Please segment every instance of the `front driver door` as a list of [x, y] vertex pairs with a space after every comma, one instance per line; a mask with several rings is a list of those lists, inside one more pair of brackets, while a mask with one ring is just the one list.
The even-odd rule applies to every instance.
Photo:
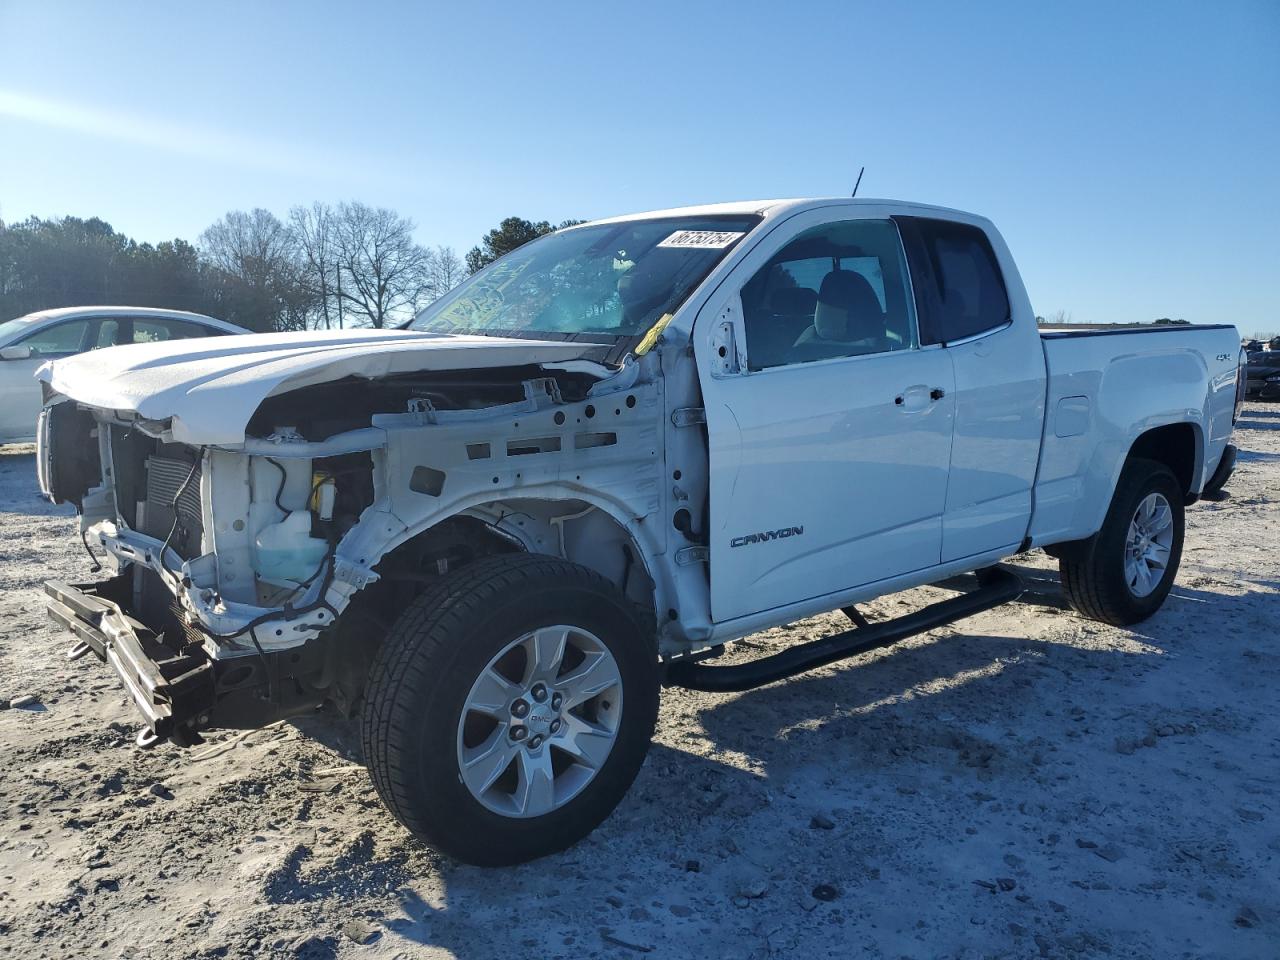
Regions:
[[833, 222], [829, 210], [799, 215], [780, 226], [756, 248], [697, 318], [695, 337], [710, 447], [710, 575], [713, 619], [719, 623], [939, 564], [954, 411], [952, 360], [942, 347], [920, 347], [899, 232], [889, 219], [860, 218]]
[[24, 359], [0, 360], [0, 443], [31, 439], [35, 436], [36, 421], [42, 405], [42, 393], [40, 385], [34, 378], [35, 372], [45, 361], [82, 352], [89, 328], [89, 320], [75, 319], [47, 325], [19, 340], [11, 346], [29, 348], [30, 356]]

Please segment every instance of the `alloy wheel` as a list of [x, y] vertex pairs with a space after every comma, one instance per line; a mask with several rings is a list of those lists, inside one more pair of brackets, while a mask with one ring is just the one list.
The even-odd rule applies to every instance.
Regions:
[[1142, 598], [1151, 594], [1161, 582], [1169, 563], [1174, 538], [1173, 511], [1168, 501], [1162, 494], [1153, 492], [1147, 495], [1139, 504], [1131, 520], [1126, 537], [1124, 563], [1125, 581], [1129, 590], [1135, 597]]
[[604, 643], [591, 632], [567, 624], [539, 628], [512, 641], [493, 657], [473, 685], [465, 701], [457, 730], [457, 757], [461, 779], [475, 799], [491, 811], [512, 818], [539, 817], [560, 808], [577, 796], [605, 765], [617, 738], [622, 712], [622, 683], [618, 664]]

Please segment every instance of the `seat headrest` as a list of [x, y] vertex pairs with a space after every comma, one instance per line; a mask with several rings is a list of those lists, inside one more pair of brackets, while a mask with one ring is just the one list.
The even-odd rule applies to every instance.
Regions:
[[770, 298], [770, 310], [772, 314], [787, 315], [797, 315], [812, 316], [817, 300], [818, 294], [806, 287], [786, 287], [774, 291]]
[[884, 334], [884, 316], [877, 296], [867, 279], [854, 271], [834, 270], [825, 277], [819, 290], [813, 323], [815, 332], [821, 339], [847, 342]]

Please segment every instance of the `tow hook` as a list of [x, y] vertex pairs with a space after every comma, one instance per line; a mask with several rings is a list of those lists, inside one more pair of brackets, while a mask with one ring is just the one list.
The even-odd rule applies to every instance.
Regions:
[[73, 644], [66, 654], [66, 661], [75, 661], [81, 659], [93, 649], [85, 642], [81, 641]]
[[140, 729], [135, 738], [135, 744], [140, 748], [146, 750], [154, 748], [160, 742], [160, 737], [150, 728], [145, 726]]

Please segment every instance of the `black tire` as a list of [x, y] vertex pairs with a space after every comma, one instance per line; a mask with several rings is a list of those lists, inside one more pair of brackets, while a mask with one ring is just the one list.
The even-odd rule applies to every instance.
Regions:
[[[1181, 557], [1184, 534], [1184, 492], [1168, 467], [1156, 461], [1135, 458], [1126, 463], [1101, 530], [1091, 542], [1059, 559], [1062, 588], [1071, 605], [1085, 617], [1117, 626], [1126, 626], [1145, 620], [1160, 608], [1173, 585]], [[1145, 596], [1136, 596], [1126, 582], [1124, 561], [1129, 524], [1142, 501], [1153, 492], [1162, 495], [1171, 508], [1173, 533], [1168, 562], [1155, 588]]]
[[[362, 736], [365, 760], [380, 797], [397, 818], [418, 837], [455, 859], [481, 866], [511, 865], [563, 850], [584, 837], [609, 816], [629, 788], [645, 758], [656, 720], [659, 684], [658, 662], [652, 636], [637, 609], [609, 581], [587, 568], [552, 557], [519, 554], [480, 560], [446, 577], [414, 600], [393, 626], [371, 668], [362, 715]], [[605, 645], [617, 664], [622, 686], [621, 716], [611, 752], [582, 791], [562, 806], [542, 816], [518, 819], [488, 810], [462, 781], [457, 743], [459, 724], [470, 689], [490, 662], [509, 643], [534, 629], [565, 623], [589, 631]]]

